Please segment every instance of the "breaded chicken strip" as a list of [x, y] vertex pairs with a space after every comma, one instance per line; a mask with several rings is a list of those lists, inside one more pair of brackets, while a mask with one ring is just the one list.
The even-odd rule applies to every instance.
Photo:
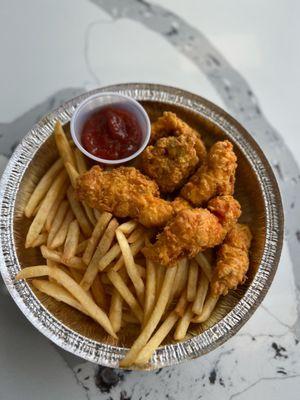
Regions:
[[192, 208], [191, 204], [187, 201], [181, 197], [177, 197], [172, 201], [172, 205], [174, 210], [174, 214], [176, 214], [180, 211], [187, 208]]
[[202, 205], [212, 198], [218, 195], [232, 195], [234, 191], [235, 173], [237, 165], [237, 159], [233, 150], [233, 146], [228, 140], [217, 142], [212, 146], [204, 163], [190, 179], [188, 183], [183, 187], [180, 193], [182, 197], [191, 202], [195, 206], [200, 206]]
[[237, 221], [241, 213], [240, 204], [231, 196], [220, 196], [211, 200], [208, 205], [208, 209], [183, 209], [167, 224], [162, 233], [158, 235], [155, 244], [146, 246], [143, 250], [144, 255], [151, 260], [166, 266], [172, 266], [179, 260], [184, 257], [193, 258], [197, 253], [220, 244], [224, 239], [228, 231]]
[[174, 212], [171, 203], [159, 198], [159, 190], [156, 183], [142, 174], [140, 171], [132, 167], [123, 167], [115, 168], [110, 171], [105, 171], [99, 166], [94, 166], [90, 170], [79, 177], [77, 183], [77, 192], [79, 199], [86, 202], [90, 207], [113, 213], [116, 217], [130, 217], [137, 220], [146, 227], [158, 226], [162, 226], [173, 216]]
[[163, 115], [156, 120], [151, 126], [151, 143], [155, 143], [159, 139], [163, 137], [174, 136], [178, 137], [183, 135], [184, 136], [189, 136], [195, 138], [195, 150], [200, 162], [203, 161], [206, 156], [206, 149], [204, 144], [201, 138], [199, 133], [192, 128], [186, 123], [178, 117], [175, 113], [165, 111]]
[[252, 236], [251, 232], [248, 226], [243, 224], [236, 224], [228, 233], [217, 254], [217, 262], [214, 271], [211, 286], [212, 294], [216, 296], [222, 295], [226, 295], [230, 289], [235, 289], [240, 284], [244, 283], [249, 266], [249, 249], [251, 244]]
[[165, 193], [170, 193], [181, 186], [192, 173], [193, 173], [199, 162], [195, 147], [196, 139], [196, 135], [182, 135], [178, 137], [172, 136], [160, 138], [154, 145], [147, 146], [141, 157], [141, 166], [144, 173], [156, 181], [161, 191]]

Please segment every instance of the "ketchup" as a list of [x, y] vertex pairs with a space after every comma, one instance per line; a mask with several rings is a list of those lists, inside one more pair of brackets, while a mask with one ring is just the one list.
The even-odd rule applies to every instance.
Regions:
[[91, 115], [84, 125], [81, 137], [82, 145], [87, 151], [93, 155], [104, 159], [113, 160], [125, 158], [133, 154], [140, 148], [142, 140], [142, 131], [134, 115], [124, 109], [111, 107], [105, 107]]

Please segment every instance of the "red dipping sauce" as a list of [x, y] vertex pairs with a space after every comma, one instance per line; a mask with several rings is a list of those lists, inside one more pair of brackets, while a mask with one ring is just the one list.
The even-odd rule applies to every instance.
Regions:
[[122, 159], [128, 157], [134, 153], [140, 148], [142, 141], [142, 131], [135, 116], [127, 110], [115, 107], [104, 107], [90, 116], [83, 127], [81, 138], [82, 146], [91, 154], [102, 159], [113, 160]]

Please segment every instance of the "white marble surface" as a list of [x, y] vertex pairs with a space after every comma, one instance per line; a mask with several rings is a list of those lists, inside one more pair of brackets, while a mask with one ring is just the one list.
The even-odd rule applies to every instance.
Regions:
[[126, 373], [103, 369], [72, 356], [58, 349], [37, 332], [21, 314], [1, 284], [0, 309], [0, 400], [117, 399], [239, 399], [298, 399], [300, 386], [300, 314], [299, 298], [300, 276], [298, 269], [300, 232], [297, 238], [300, 210], [298, 202], [299, 169], [293, 158], [300, 160], [298, 104], [300, 56], [297, 38], [300, 32], [297, 19], [300, 9], [299, 1], [293, 0], [260, 1], [232, 0], [227, 1], [165, 0], [155, 3], [139, 0], [26, 0], [2, 0], [0, 15], [0, 44], [1, 52], [0, 75], [1, 103], [0, 112], [0, 171], [2, 170], [15, 145], [39, 117], [76, 94], [95, 87], [119, 82], [144, 81], [168, 84], [188, 89], [210, 99], [231, 113], [245, 125], [262, 146], [275, 169], [283, 194], [286, 213], [287, 233], [281, 261], [275, 280], [261, 307], [237, 335], [217, 350], [200, 359], [154, 373]]

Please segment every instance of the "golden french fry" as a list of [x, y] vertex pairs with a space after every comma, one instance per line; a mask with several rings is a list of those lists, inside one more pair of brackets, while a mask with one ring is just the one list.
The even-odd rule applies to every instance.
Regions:
[[46, 243], [47, 241], [47, 237], [48, 237], [47, 233], [44, 232], [40, 234], [39, 235], [34, 241], [31, 246], [32, 247], [37, 247], [42, 245]]
[[80, 270], [85, 270], [86, 266], [81, 259], [75, 256], [71, 258], [68, 260], [63, 260], [62, 257], [61, 253], [58, 252], [53, 250], [48, 249], [46, 246], [42, 245], [40, 248], [43, 257], [48, 260], [48, 259], [53, 261], [54, 262], [59, 264], [63, 264], [69, 267], [70, 268], [72, 268]]
[[94, 214], [93, 209], [88, 206], [85, 202], [82, 202], [82, 204], [89, 220], [92, 224], [94, 226], [96, 225], [97, 221], [97, 220]]
[[190, 324], [193, 317], [192, 305], [190, 305], [186, 310], [182, 318], [178, 321], [174, 334], [174, 339], [177, 340], [183, 340], [185, 337]]
[[148, 341], [156, 328], [164, 312], [170, 296], [172, 287], [176, 273], [177, 267], [167, 268], [166, 271], [161, 291], [155, 306], [152, 313], [149, 318], [147, 324], [145, 325], [137, 339], [135, 341], [131, 348], [127, 353], [124, 359], [120, 361], [120, 367], [128, 367], [134, 363], [140, 351], [145, 345]]
[[212, 266], [204, 255], [203, 253], [198, 253], [195, 258], [195, 259], [210, 282], [211, 282], [213, 273], [213, 269]]
[[62, 201], [57, 211], [57, 213], [54, 220], [49, 232], [48, 236], [47, 245], [50, 246], [56, 234], [61, 226], [66, 215], [68, 211], [69, 207], [68, 203], [65, 199], [64, 201]]
[[191, 260], [190, 262], [188, 274], [187, 293], [187, 298], [188, 302], [190, 302], [194, 301], [196, 294], [197, 291], [198, 277], [199, 266], [195, 260]]
[[145, 279], [146, 275], [146, 268], [136, 263], [135, 264], [141, 278], [144, 279]]
[[156, 264], [156, 296], [157, 300], [160, 294], [162, 285], [164, 280], [166, 269], [165, 267], [159, 264]]
[[103, 212], [99, 218], [97, 223], [88, 242], [88, 244], [83, 255], [83, 260], [86, 264], [87, 265], [89, 264], [92, 258], [97, 245], [102, 235], [110, 221], [112, 217], [112, 213]]
[[81, 270], [76, 269], [72, 268], [69, 268], [68, 273], [79, 285], [81, 281], [83, 276], [83, 271]]
[[177, 314], [173, 310], [148, 342], [142, 349], [138, 355], [135, 361], [135, 365], [142, 365], [146, 363], [150, 359], [152, 355], [162, 342], [169, 333], [179, 318]]
[[60, 191], [65, 183], [67, 179], [67, 173], [63, 170], [54, 181], [48, 191], [38, 211], [31, 224], [27, 234], [25, 246], [27, 248], [31, 246], [34, 241], [38, 236], [41, 232], [44, 226], [48, 213], [56, 199]]
[[111, 301], [109, 313], [109, 318], [111, 322], [111, 324], [113, 328], [116, 333], [120, 330], [122, 323], [122, 317], [123, 311], [122, 313], [123, 300], [117, 289], [114, 288], [113, 293], [111, 299]]
[[[142, 237], [131, 245], [130, 246], [131, 252], [134, 258], [137, 255], [144, 246], [145, 239], [146, 238]], [[124, 265], [124, 259], [122, 254], [112, 269], [116, 272], [120, 270]]]
[[61, 190], [58, 195], [54, 203], [49, 212], [45, 223], [45, 227], [46, 231], [50, 232], [52, 225], [56, 220], [58, 213], [59, 208], [66, 194], [68, 186], [66, 184]]
[[[100, 274], [98, 273], [95, 278], [91, 286], [91, 290], [94, 300], [99, 307], [105, 310], [107, 305], [107, 300], [105, 295], [105, 291], [101, 281]], [[113, 330], [116, 332], [117, 332], [115, 329]]]
[[135, 220], [130, 220], [120, 225], [118, 229], [124, 233], [125, 235], [129, 235], [130, 234], [135, 230], [138, 225], [138, 222], [134, 221]]
[[143, 312], [138, 302], [135, 298], [118, 272], [112, 271], [108, 271], [107, 275], [113, 285], [118, 291], [124, 300], [129, 306], [141, 323], [143, 319]]
[[80, 175], [87, 171], [87, 168], [85, 156], [83, 154], [77, 147], [74, 152], [76, 163], [77, 169]]
[[87, 313], [78, 301], [65, 289], [61, 286], [54, 282], [46, 281], [48, 280], [43, 280], [33, 279], [32, 282], [33, 286], [37, 288], [40, 291], [57, 300], [67, 304], [72, 307], [87, 315], [89, 315]]
[[75, 193], [73, 188], [71, 187], [70, 187], [67, 192], [67, 196], [72, 210], [76, 218], [83, 233], [86, 237], [90, 237], [92, 233], [92, 229], [93, 229], [92, 225], [88, 219], [85, 212], [80, 203], [75, 197]]
[[63, 254], [62, 259], [67, 260], [71, 258], [76, 255], [76, 250], [78, 246], [79, 239], [80, 233], [80, 229], [77, 220], [73, 220], [69, 225], [66, 238], [65, 241]]
[[129, 277], [134, 285], [137, 296], [142, 305], [144, 301], [144, 283], [135, 264], [133, 256], [131, 252], [131, 249], [123, 232], [121, 231], [116, 231], [116, 236], [123, 256], [126, 269]]
[[183, 317], [184, 314], [188, 303], [187, 298], [187, 291], [185, 288], [181, 295], [179, 299], [175, 308], [175, 312], [181, 317]]
[[88, 290], [92, 284], [94, 279], [98, 272], [98, 265], [100, 260], [106, 253], [110, 247], [113, 241], [118, 224], [117, 220], [115, 218], [110, 221], [107, 227], [92, 258], [91, 262], [89, 264], [81, 283], [81, 285], [84, 290]]
[[24, 269], [20, 271], [16, 278], [17, 279], [27, 279], [32, 277], [36, 277], [49, 275], [54, 279], [61, 285], [70, 292], [86, 311], [89, 315], [103, 327], [105, 331], [113, 337], [117, 339], [117, 337], [112, 327], [108, 317], [104, 311], [95, 304], [95, 303], [83, 289], [67, 274], [61, 270], [57, 268], [51, 268], [47, 266], [38, 266], [36, 267], [29, 267]]
[[93, 209], [94, 215], [96, 219], [96, 221], [98, 221], [102, 214], [99, 210], [95, 209]]
[[194, 314], [200, 315], [202, 312], [205, 299], [208, 291], [209, 285], [209, 280], [208, 280], [206, 275], [202, 272], [198, 283], [197, 292], [194, 301], [192, 311], [193, 309]]
[[100, 260], [98, 266], [99, 270], [102, 271], [116, 258], [118, 257], [121, 252], [121, 250], [119, 244], [114, 244], [109, 250]]
[[76, 255], [81, 254], [84, 252], [88, 244], [88, 240], [84, 240], [80, 242], [77, 247], [76, 251]]
[[63, 245], [65, 241], [69, 227], [74, 218], [73, 212], [69, 209], [62, 224], [56, 233], [52, 241], [49, 245], [48, 247], [51, 249], [55, 249]]
[[63, 163], [61, 159], [58, 159], [48, 170], [44, 176], [41, 179], [35, 188], [29, 199], [24, 211], [26, 217], [29, 218], [32, 216], [35, 210], [48, 191], [57, 175], [63, 168]]
[[192, 321], [192, 322], [196, 323], [200, 323], [204, 322], [209, 318], [215, 307], [218, 301], [219, 297], [219, 296], [216, 297], [211, 294], [209, 294], [205, 301], [202, 312], [200, 315], [194, 317]]
[[137, 227], [129, 236], [127, 240], [130, 244], [135, 242], [137, 240], [142, 236], [144, 235], [145, 231], [146, 230], [142, 227]]
[[57, 121], [55, 126], [54, 129], [54, 136], [57, 147], [60, 155], [64, 163], [69, 162], [70, 162], [72, 166], [76, 169], [75, 159], [73, 153], [72, 149], [63, 129], [62, 125], [60, 121]]
[[76, 181], [79, 176], [79, 174], [73, 165], [68, 161], [67, 160], [64, 165], [68, 174], [73, 188], [77, 187], [76, 186]]
[[143, 322], [145, 326], [153, 310], [155, 304], [156, 294], [156, 273], [155, 264], [151, 261], [147, 259], [146, 262], [146, 274], [145, 295], [144, 314], [144, 318]]
[[176, 275], [172, 292], [172, 298], [178, 296], [186, 286], [187, 285], [188, 275], [188, 261], [186, 258], [179, 261], [178, 262], [178, 267]]

